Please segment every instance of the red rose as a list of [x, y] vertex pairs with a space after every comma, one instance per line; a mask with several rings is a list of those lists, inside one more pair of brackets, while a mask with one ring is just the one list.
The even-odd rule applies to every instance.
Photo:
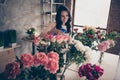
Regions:
[[16, 62], [11, 62], [13, 63], [9, 63], [6, 65], [4, 73], [7, 78], [10, 79], [15, 79], [16, 78], [16, 74], [17, 76], [20, 72], [20, 64]]

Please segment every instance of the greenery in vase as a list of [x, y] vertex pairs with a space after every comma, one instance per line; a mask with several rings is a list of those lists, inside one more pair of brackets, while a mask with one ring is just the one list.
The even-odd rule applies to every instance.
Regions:
[[7, 30], [5, 31], [4, 32], [4, 47], [10, 47], [10, 42], [8, 34], [10, 34], [8, 32], [10, 31]]
[[34, 39], [36, 29], [35, 31], [35, 28], [28, 28], [26, 32], [28, 35], [28, 37], [27, 38], [31, 40]]
[[17, 35], [16, 30], [9, 30], [8, 34], [10, 42], [11, 43], [16, 43], [17, 41]]

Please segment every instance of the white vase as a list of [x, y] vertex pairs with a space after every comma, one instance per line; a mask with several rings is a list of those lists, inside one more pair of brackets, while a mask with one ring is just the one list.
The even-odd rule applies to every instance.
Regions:
[[16, 45], [16, 43], [12, 43], [12, 47], [15, 47]]
[[4, 46], [1, 46], [0, 49], [1, 52], [4, 48]]

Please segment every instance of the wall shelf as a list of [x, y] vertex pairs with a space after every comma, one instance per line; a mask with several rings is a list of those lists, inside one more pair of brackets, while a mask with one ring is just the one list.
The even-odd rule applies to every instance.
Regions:
[[[46, 17], [48, 17], [48, 13], [49, 15], [49, 20], [50, 18], [49, 22], [53, 22], [55, 19], [56, 12], [57, 8], [61, 5], [65, 5], [65, 0], [59, 0], [59, 3], [58, 0], [42, 0], [41, 3], [42, 6], [41, 15], [42, 16], [41, 25], [45, 25]], [[45, 8], [48, 7], [47, 9]], [[47, 24], [48, 24], [48, 23], [47, 22]]]

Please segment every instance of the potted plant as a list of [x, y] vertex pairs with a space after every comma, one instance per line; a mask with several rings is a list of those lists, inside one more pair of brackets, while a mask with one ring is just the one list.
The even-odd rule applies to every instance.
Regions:
[[2, 31], [0, 31], [0, 50], [3, 48], [4, 44], [4, 35]]
[[17, 37], [16, 30], [12, 29], [13, 30], [9, 30], [8, 34], [9, 32], [8, 36], [9, 34], [9, 41], [11, 45], [12, 43], [12, 46], [15, 46], [17, 41]]

